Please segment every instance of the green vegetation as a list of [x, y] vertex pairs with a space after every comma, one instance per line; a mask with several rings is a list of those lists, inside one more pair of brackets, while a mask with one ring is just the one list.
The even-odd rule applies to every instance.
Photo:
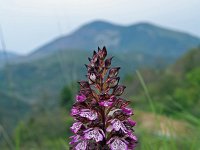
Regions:
[[[160, 71], [156, 71], [152, 69], [141, 70], [140, 72], [144, 79], [144, 81], [147, 85], [149, 94], [153, 100], [158, 113], [164, 114], [168, 116], [172, 116], [174, 117], [179, 113], [183, 113], [187, 112], [196, 117], [200, 115], [199, 109], [200, 105], [200, 92], [199, 94], [200, 86], [200, 61], [193, 66], [190, 62], [194, 62], [193, 58], [200, 58], [200, 49], [192, 49], [189, 53], [179, 60], [173, 65], [165, 70]], [[148, 111], [152, 109], [148, 107], [145, 103], [145, 96], [143, 92], [142, 87], [138, 86], [139, 87], [133, 87], [138, 84], [135, 75], [133, 75], [133, 79], [131, 79], [129, 74], [129, 76], [125, 78], [125, 82], [130, 83], [128, 87], [128, 93], [133, 89], [136, 91], [133, 95], [139, 99], [138, 102], [136, 99], [136, 105], [138, 104], [139, 107]], [[177, 70], [178, 66], [181, 66], [182, 68], [179, 67], [179, 70]], [[191, 57], [191, 54], [194, 54], [194, 57]]]
[[72, 83], [72, 84], [65, 86], [62, 90], [60, 96], [61, 94], [60, 99], [61, 99], [60, 102], [60, 106], [67, 109], [68, 110], [70, 110], [72, 105], [73, 105], [74, 102], [75, 92], [78, 91], [78, 84], [76, 83]]

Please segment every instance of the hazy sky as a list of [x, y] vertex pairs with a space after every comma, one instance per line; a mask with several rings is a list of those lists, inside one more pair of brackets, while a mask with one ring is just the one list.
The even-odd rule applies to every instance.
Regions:
[[6, 43], [7, 49], [20, 53], [27, 53], [46, 43], [62, 34], [67, 34], [78, 28], [81, 25], [90, 21], [97, 20], [105, 20], [120, 24], [127, 25], [139, 22], [151, 22], [156, 24], [190, 33], [200, 37], [200, 0], [0, 0], [0, 22]]

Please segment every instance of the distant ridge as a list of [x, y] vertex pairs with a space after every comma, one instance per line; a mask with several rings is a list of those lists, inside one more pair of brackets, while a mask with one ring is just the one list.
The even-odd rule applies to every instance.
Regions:
[[13, 52], [9, 51], [4, 52], [3, 50], [0, 50], [0, 67], [1, 67], [6, 63], [10, 62], [19, 57], [19, 55]]
[[19, 56], [19, 55], [13, 52], [8, 51], [4, 52], [4, 51], [0, 49], [0, 60], [6, 58], [4, 57], [11, 58], [15, 57]]
[[31, 55], [38, 55], [51, 53], [60, 50], [74, 49], [83, 50], [92, 50], [98, 46], [102, 46], [106, 45], [109, 50], [116, 51], [121, 51], [127, 52], [129, 51], [155, 55], [163, 57], [163, 56], [172, 57], [176, 58], [183, 54], [188, 49], [195, 47], [200, 44], [200, 40], [199, 38], [183, 32], [168, 29], [149, 23], [144, 22], [131, 25], [127, 26], [123, 26], [114, 24], [108, 22], [100, 21], [95, 21], [86, 24], [82, 26], [71, 34], [58, 38], [42, 46], [38, 49], [34, 51]]

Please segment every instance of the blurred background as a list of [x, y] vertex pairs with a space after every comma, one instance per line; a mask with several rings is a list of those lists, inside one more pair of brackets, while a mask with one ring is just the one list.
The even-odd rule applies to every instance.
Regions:
[[199, 0], [167, 0], [163, 1], [157, 0], [79, 0], [0, 0], [0, 150], [64, 150], [69, 149], [68, 144], [71, 133], [69, 129], [73, 121], [69, 114], [69, 110], [74, 102], [74, 96], [78, 90], [77, 81], [85, 79], [86, 70], [84, 64], [88, 63], [87, 58], [92, 55], [93, 50], [106, 46], [110, 57], [114, 55], [113, 66], [121, 66], [120, 82], [127, 86], [124, 97], [131, 101], [131, 107], [135, 109], [133, 119], [137, 121], [135, 132], [139, 140], [137, 150], [200, 150], [200, 144], [200, 37]]

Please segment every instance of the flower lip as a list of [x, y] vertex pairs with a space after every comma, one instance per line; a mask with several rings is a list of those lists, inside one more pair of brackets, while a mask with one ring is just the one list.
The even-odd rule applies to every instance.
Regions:
[[103, 130], [99, 128], [95, 127], [97, 128], [90, 128], [84, 131], [85, 135], [84, 133], [84, 138], [87, 139], [93, 139], [97, 142], [102, 141], [105, 136], [105, 134]]
[[107, 145], [108, 143], [111, 149], [112, 150], [128, 150], [128, 148], [127, 144], [128, 144], [125, 140], [121, 139], [118, 137], [114, 137], [110, 139], [107, 143]]
[[123, 123], [124, 122], [122, 122], [118, 119], [114, 119], [110, 121], [112, 125], [112, 128], [110, 125], [107, 129], [107, 131], [112, 131], [113, 128], [115, 131], [119, 131], [120, 129], [125, 133], [127, 133], [127, 129]]
[[97, 118], [97, 112], [94, 111], [89, 109], [83, 109], [81, 110], [79, 115], [82, 117], [84, 117], [90, 120], [96, 120]]

